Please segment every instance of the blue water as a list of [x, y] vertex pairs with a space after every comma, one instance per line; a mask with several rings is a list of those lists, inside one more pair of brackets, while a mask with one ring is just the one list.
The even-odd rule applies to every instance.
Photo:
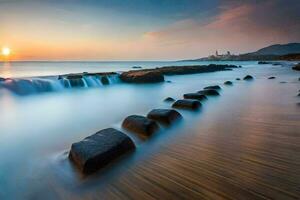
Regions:
[[[0, 106], [1, 110], [0, 121], [0, 199], [33, 199], [38, 198], [53, 199], [52, 195], [58, 193], [61, 198], [64, 194], [70, 192], [70, 185], [74, 186], [77, 190], [82, 181], [69, 165], [66, 156], [71, 144], [104, 128], [113, 127], [120, 129], [120, 124], [125, 117], [132, 114], [140, 114], [144, 115], [153, 108], [167, 108], [171, 106], [163, 102], [164, 98], [169, 96], [178, 99], [185, 93], [197, 91], [208, 85], [221, 84], [227, 80], [233, 81], [237, 88], [248, 88], [249, 92], [240, 92], [235, 86], [224, 89], [224, 96], [228, 90], [232, 95], [227, 97], [228, 101], [236, 101], [236, 107], [244, 105], [236, 99], [240, 94], [244, 95], [251, 94], [251, 88], [259, 89], [261, 84], [269, 84], [267, 77], [272, 76], [278, 76], [272, 83], [282, 88], [286, 93], [297, 94], [298, 88], [298, 75], [288, 66], [257, 65], [257, 62], [222, 62], [228, 64], [235, 64], [244, 67], [229, 71], [165, 77], [172, 83], [165, 83], [141, 85], [129, 84], [115, 82], [106, 87], [99, 86], [76, 89], [60, 90], [42, 93], [36, 92], [32, 95], [19, 95], [5, 88], [0, 89]], [[210, 64], [206, 62], [197, 63], [167, 62], [28, 62], [17, 62], [15, 63], [2, 63], [0, 67], [1, 71], [0, 76], [5, 77], [22, 78], [28, 80], [37, 79], [41, 76], [45, 76], [81, 72], [126, 71], [133, 66], [141, 66], [145, 68], [156, 67], [168, 65]], [[234, 79], [243, 77], [248, 74], [253, 75], [256, 80], [251, 86], [243, 81], [238, 81]], [[295, 104], [298, 100], [293, 96], [280, 99], [273, 100], [282, 104]], [[195, 115], [188, 112], [182, 112], [186, 120], [191, 119], [196, 120]], [[214, 106], [218, 100], [211, 100], [205, 104]], [[258, 102], [252, 106], [258, 108], [265, 105]], [[138, 149], [142, 149], [143, 144], [137, 140]], [[234, 106], [231, 113], [232, 119], [236, 115]], [[183, 123], [183, 127], [193, 125], [188, 123]], [[272, 99], [271, 95], [266, 97], [266, 101]], [[284, 80], [288, 84], [279, 84]], [[274, 93], [281, 93], [277, 88]], [[215, 112], [222, 108], [215, 107]], [[153, 144], [153, 149], [158, 148]], [[175, 135], [171, 138], [176, 139]]]

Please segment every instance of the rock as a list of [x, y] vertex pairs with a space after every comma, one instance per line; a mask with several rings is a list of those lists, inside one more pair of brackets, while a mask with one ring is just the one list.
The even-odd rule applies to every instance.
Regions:
[[264, 61], [259, 61], [258, 64], [272, 64], [270, 62]]
[[162, 73], [153, 71], [149, 71], [143, 70], [145, 71], [139, 70], [135, 71], [123, 72], [120, 76], [121, 80], [128, 83], [153, 83], [164, 82], [164, 77]]
[[170, 97], [166, 97], [168, 98], [164, 99], [165, 102], [174, 102], [176, 100]]
[[181, 114], [175, 110], [171, 109], [154, 109], [148, 113], [147, 118], [151, 119], [156, 121], [167, 125], [171, 125], [174, 122], [182, 118]]
[[283, 84], [288, 83], [286, 81], [282, 81], [279, 83]]
[[203, 90], [197, 92], [200, 94], [210, 96], [216, 96], [220, 95], [218, 91], [213, 89], [207, 89]]
[[296, 96], [300, 97], [300, 93]]
[[169, 80], [165, 81], [168, 83], [172, 83], [173, 82]]
[[200, 108], [202, 105], [199, 101], [195, 100], [185, 99], [181, 99], [183, 100], [178, 100], [174, 103], [173, 104], [172, 106], [173, 108], [186, 109], [196, 110]]
[[136, 69], [141, 69], [143, 67], [139, 66], [134, 66], [131, 68]]
[[282, 65], [281, 63], [272, 63], [273, 66], [277, 66]]
[[272, 77], [274, 76], [267, 78], [269, 79], [275, 79], [277, 77]]
[[109, 129], [104, 129], [90, 136], [79, 142], [72, 144], [71, 149], [69, 154], [69, 158], [73, 161], [81, 172], [87, 174], [93, 173], [118, 157], [129, 151], [135, 149], [135, 146], [133, 142], [128, 136], [121, 132], [112, 128], [107, 128]]
[[4, 78], [0, 77], [0, 82], [7, 80], [5, 79], [7, 78]]
[[242, 80], [240, 78], [236, 78], [236, 80], [239, 80], [237, 81]]
[[292, 68], [293, 70], [300, 71], [300, 63], [297, 64], [293, 67]]
[[125, 118], [125, 119], [122, 124], [122, 127], [128, 130], [136, 133], [145, 135], [149, 136], [151, 135], [159, 129], [159, 128], [158, 124], [154, 121], [143, 116], [136, 115], [132, 115]]
[[232, 85], [234, 84], [230, 81], [226, 81], [225, 80], [224, 85]]
[[253, 80], [253, 77], [251, 75], [247, 75], [242, 79], [245, 80]]
[[109, 85], [109, 80], [107, 76], [102, 76], [101, 79], [100, 79], [102, 84], [105, 85]]
[[69, 79], [70, 86], [73, 87], [84, 87], [84, 83], [82, 79], [80, 78], [71, 78], [73, 79]]
[[221, 87], [218, 85], [212, 85], [214, 86], [208, 86], [203, 88], [206, 89], [210, 89], [217, 90], [221, 90]]
[[65, 78], [70, 79], [80, 79], [84, 77], [80, 74], [68, 74], [70, 75], [66, 75]]
[[197, 93], [188, 93], [183, 95], [184, 99], [195, 99], [200, 101], [208, 99], [207, 98], [205, 95]]

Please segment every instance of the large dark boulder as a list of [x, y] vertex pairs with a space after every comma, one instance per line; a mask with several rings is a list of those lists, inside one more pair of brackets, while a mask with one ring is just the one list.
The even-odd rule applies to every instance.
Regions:
[[300, 63], [297, 64], [293, 67], [292, 68], [293, 70], [300, 71]]
[[138, 70], [136, 71], [123, 72], [120, 76], [120, 79], [125, 82], [130, 83], [153, 83], [164, 82], [164, 77], [162, 73], [156, 71]]
[[187, 99], [181, 99], [183, 100], [178, 100], [174, 103], [173, 104], [172, 106], [173, 108], [184, 109], [196, 110], [200, 108], [202, 105], [199, 101], [195, 100]]
[[122, 122], [122, 127], [128, 130], [136, 133], [141, 134], [148, 136], [152, 135], [155, 131], [156, 132], [159, 128], [158, 124], [154, 121], [143, 116], [135, 115], [131, 115], [124, 119], [123, 124]]
[[147, 118], [151, 119], [164, 124], [169, 125], [170, 125], [174, 122], [182, 118], [181, 114], [175, 110], [171, 109], [154, 109], [148, 113]]
[[245, 80], [253, 80], [253, 77], [251, 75], [247, 75], [242, 79]]
[[213, 89], [203, 89], [205, 90], [198, 91], [198, 93], [203, 95], [210, 96], [216, 96], [220, 95], [218, 91]]
[[203, 88], [206, 89], [210, 89], [217, 90], [221, 90], [221, 87], [218, 85], [212, 85], [214, 86], [208, 86]]
[[89, 174], [96, 171], [118, 157], [127, 152], [135, 148], [135, 146], [133, 142], [128, 136], [121, 132], [112, 128], [107, 128], [109, 129], [104, 129], [90, 136], [79, 142], [72, 144], [71, 149], [69, 154], [69, 158], [75, 163], [77, 167], [81, 172], [85, 174]]
[[224, 85], [232, 85], [234, 84], [230, 81], [226, 81], [225, 80]]
[[183, 95], [184, 99], [195, 99], [200, 101], [205, 100], [208, 98], [204, 95], [199, 93], [188, 93]]

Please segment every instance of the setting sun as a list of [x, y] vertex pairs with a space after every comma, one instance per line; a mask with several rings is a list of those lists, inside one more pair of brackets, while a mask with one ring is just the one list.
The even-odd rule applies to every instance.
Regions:
[[7, 47], [3, 47], [2, 50], [2, 54], [5, 56], [9, 56], [11, 52], [11, 50]]

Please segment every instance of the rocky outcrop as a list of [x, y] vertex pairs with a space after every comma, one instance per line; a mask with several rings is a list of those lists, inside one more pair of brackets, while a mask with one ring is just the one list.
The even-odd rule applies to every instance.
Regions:
[[170, 125], [176, 121], [182, 118], [181, 114], [175, 110], [171, 109], [154, 109], [147, 114], [147, 118], [151, 119], [166, 125]]
[[200, 101], [208, 99], [207, 98], [205, 95], [197, 93], [188, 93], [183, 95], [184, 99], [195, 99]]
[[214, 86], [208, 86], [203, 88], [206, 89], [210, 89], [217, 90], [221, 90], [221, 87], [218, 85], [212, 85]]
[[292, 68], [293, 70], [300, 71], [300, 63], [297, 64], [293, 67]]
[[101, 78], [100, 79], [102, 84], [105, 85], [109, 85], [109, 80], [107, 76], [101, 76]]
[[141, 70], [137, 70], [133, 71], [124, 72], [120, 75], [120, 79], [125, 82], [130, 83], [155, 83], [164, 82], [164, 78], [163, 74], [157, 71]]
[[174, 102], [175, 100], [175, 99], [171, 97], [168, 97], [163, 100], [166, 102]]
[[251, 75], [247, 75], [242, 79], [245, 80], [253, 80], [254, 79]]
[[121, 132], [112, 128], [108, 128], [100, 131], [90, 136], [79, 142], [72, 144], [71, 149], [69, 154], [69, 158], [74, 162], [77, 167], [82, 173], [89, 174], [96, 171], [118, 157], [129, 151], [134, 149], [135, 147], [133, 142], [128, 136]]
[[220, 95], [218, 91], [213, 89], [203, 89], [205, 90], [198, 91], [198, 93], [203, 95], [210, 96], [219, 96]]
[[127, 72], [123, 72], [120, 76], [121, 80], [128, 83], [152, 83], [163, 82], [164, 80], [164, 75], [180, 75], [189, 74], [202, 73], [220, 71], [232, 70], [232, 68], [238, 68], [238, 66], [232, 65], [221, 65], [211, 64], [209, 65], [200, 65], [178, 66], [168, 66], [151, 69], [133, 70]]
[[154, 121], [143, 116], [136, 115], [132, 115], [125, 118], [125, 119], [122, 124], [122, 127], [130, 131], [140, 134], [148, 136], [152, 135], [155, 131], [156, 132], [159, 128], [158, 124]]
[[230, 81], [226, 81], [225, 80], [224, 85], [232, 85], [234, 84]]
[[172, 106], [173, 108], [184, 109], [196, 110], [200, 108], [202, 105], [199, 101], [195, 100], [187, 99], [181, 99], [183, 100], [178, 100], [174, 103], [173, 104]]
[[68, 79], [69, 81], [69, 83], [71, 87], [84, 87], [84, 80], [83, 82], [82, 78], [71, 78], [73, 79]]

